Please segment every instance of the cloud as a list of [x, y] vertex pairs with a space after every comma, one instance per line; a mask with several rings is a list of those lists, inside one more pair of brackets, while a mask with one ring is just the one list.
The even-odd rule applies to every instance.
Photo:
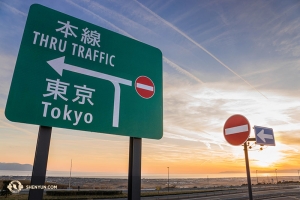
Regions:
[[[26, 128], [21, 128], [20, 125], [17, 125], [17, 126], [12, 123], [6, 121], [8, 120], [4, 119], [0, 119], [0, 123], [4, 126], [2, 126], [3, 130], [5, 127], [5, 129], [11, 129], [13, 130], [19, 132], [21, 131], [22, 133], [26, 133], [26, 137], [35, 138], [36, 136], [36, 134], [31, 131], [30, 131]], [[3, 111], [4, 112], [1, 108], [0, 113], [1, 111], [1, 115], [3, 115]], [[14, 134], [12, 133], [11, 132], [11, 130], [9, 132], [9, 134]], [[1, 116], [1, 118], [4, 118], [4, 116]]]
[[7, 55], [3, 53], [1, 53], [0, 56], [0, 64], [1, 62], [0, 71], [1, 69], [0, 78], [1, 82], [0, 89], [0, 108], [4, 106], [6, 102], [8, 93], [9, 91], [11, 79], [16, 60], [16, 57], [11, 55]]
[[125, 31], [116, 26], [108, 21], [104, 19], [98, 15], [91, 11], [83, 7], [78, 4], [77, 4], [70, 0], [66, 0], [66, 2], [82, 10], [87, 13], [87, 14], [92, 16], [99, 20], [100, 22], [105, 24], [112, 28], [113, 30], [117, 30], [116, 31], [129, 37], [133, 37]]
[[[296, 13], [300, 6], [300, 3], [290, 2], [280, 3], [276, 1], [272, 1], [266, 2], [254, 2], [247, 4], [243, 7], [239, 6], [236, 7], [236, 11], [231, 13], [236, 16], [235, 25], [240, 30], [239, 35], [242, 29], [254, 43], [262, 48], [262, 53], [267, 52], [266, 56], [271, 52], [275, 51], [277, 55], [282, 58], [287, 57], [297, 57], [300, 55], [299, 46], [299, 26], [297, 26], [300, 17], [292, 13]], [[244, 13], [239, 12], [240, 10], [244, 10]], [[241, 26], [245, 24], [247, 26]]]
[[219, 59], [209, 51], [194, 40], [176, 27], [167, 21], [162, 18], [152, 11], [139, 2], [137, 1], [136, 1], [138, 4], [154, 16], [161, 21], [166, 24], [191, 42], [195, 45], [201, 49], [215, 60], [220, 64], [231, 72], [235, 75], [242, 80], [253, 89], [257, 91], [259, 93], [266, 98], [267, 98], [266, 96], [259, 91], [251, 84], [247, 81], [241, 76], [234, 71], [228, 66], [225, 64]]
[[[138, 31], [144, 32], [144, 34], [155, 34], [154, 32], [147, 28], [135, 22], [120, 14], [94, 2], [88, 1], [85, 2], [89, 3], [89, 7], [94, 10], [98, 10], [98, 12], [102, 12], [107, 14], [111, 18], [116, 19], [121, 21], [122, 26], [129, 27], [134, 27], [134, 29], [141, 29]], [[77, 4], [70, 0], [66, 0], [68, 3], [82, 10], [90, 15], [94, 16], [102, 22], [106, 23], [114, 29], [123, 34], [134, 39], [136, 39], [134, 36], [122, 29], [113, 24], [99, 16], [99, 15]], [[186, 70], [178, 65], [174, 62], [173, 62], [169, 59], [167, 57], [163, 56], [164, 62], [175, 69], [179, 72], [183, 74], [200, 83], [204, 83], [202, 81], [191, 73]]]
[[280, 141], [280, 143], [287, 144], [291, 145], [291, 146], [300, 144], [300, 136], [298, 136], [300, 131], [300, 127], [298, 130], [294, 130], [292, 131], [288, 130], [284, 131], [280, 131], [275, 133], [276, 135], [276, 140]]
[[[257, 154], [264, 159], [271, 157], [261, 155], [276, 148], [279, 156], [295, 161], [297, 154], [299, 141], [297, 136], [300, 118], [296, 115], [299, 111], [298, 83], [298, 70], [299, 60], [295, 58], [275, 56], [256, 55], [265, 50], [282, 52], [293, 55], [299, 54], [297, 48], [299, 36], [296, 25], [297, 15], [285, 28], [281, 12], [278, 26], [274, 26], [275, 21], [269, 24], [265, 29], [257, 25], [267, 24], [268, 18], [261, 17], [263, 13], [258, 16], [253, 11], [261, 6], [267, 7], [269, 3], [250, 3], [249, 8], [244, 4], [234, 7], [226, 14], [219, 4], [216, 21], [207, 20], [207, 24], [192, 21], [190, 17], [205, 8], [194, 7], [191, 12], [187, 12], [168, 22], [138, 2], [105, 1], [100, 3], [95, 1], [75, 1], [67, 0], [67, 6], [70, 10], [91, 22], [115, 31], [132, 38], [140, 40], [162, 49], [164, 56], [164, 136], [160, 141], [143, 139], [143, 156], [149, 162], [156, 160], [163, 162], [184, 163], [199, 160], [203, 163], [211, 164], [214, 159], [235, 167], [237, 162], [244, 164], [243, 152], [241, 147], [231, 147], [225, 140], [222, 133], [224, 123], [230, 115], [239, 113], [245, 115], [252, 125], [260, 125], [274, 128], [277, 147], [270, 147]], [[61, 159], [75, 155], [82, 160], [87, 155], [90, 160], [112, 159], [121, 158], [126, 163], [128, 143], [128, 137], [114, 137], [109, 135], [84, 132], [55, 129], [52, 158], [57, 157]], [[16, 57], [2, 53], [0, 54], [1, 67], [0, 105], [4, 107]], [[3, 115], [0, 122], [1, 132], [18, 133], [29, 135], [36, 139], [36, 132], [21, 124], [17, 125], [7, 122]], [[161, 2], [153, 2], [158, 10], [171, 9], [172, 2], [163, 3], [164, 8], [159, 8]], [[25, 15], [15, 10], [9, 10], [17, 20]], [[188, 21], [191, 27], [184, 29], [179, 29], [177, 24], [183, 24]], [[253, 89], [252, 85], [269, 98], [268, 100], [260, 93]], [[274, 45], [274, 49], [263, 49], [263, 44], [267, 47]], [[272, 9], [268, 8], [266, 16], [271, 16]], [[97, 155], [97, 153], [108, 149], [108, 153]], [[250, 84], [241, 84], [241, 77]], [[231, 51], [230, 47], [236, 47], [236, 51]], [[2, 41], [9, 46], [11, 42]], [[10, 27], [9, 31], [14, 32], [14, 28]], [[249, 54], [245, 53], [247, 48], [249, 48]], [[214, 5], [220, 3], [215, 0]], [[211, 9], [211, 5], [204, 5]], [[6, 53], [6, 46], [2, 46]], [[192, 25], [198, 23], [197, 27]], [[116, 151], [113, 147], [118, 147]], [[82, 152], [77, 151], [82, 148]], [[223, 66], [218, 68], [219, 64]]]
[[[172, 139], [199, 142], [203, 143], [205, 147], [213, 150], [217, 147], [222, 149], [229, 147], [223, 136], [223, 126], [228, 117], [234, 114], [242, 114], [247, 117], [250, 122], [251, 126], [256, 125], [270, 127], [277, 133], [292, 130], [300, 130], [293, 120], [296, 117], [295, 112], [300, 105], [296, 99], [288, 96], [278, 96], [270, 95], [273, 99], [266, 100], [253, 91], [244, 87], [241, 91], [239, 95], [231, 89], [237, 87], [233, 84], [228, 84], [222, 88], [217, 85], [210, 84], [200, 85], [193, 85], [183, 82], [178, 82], [173, 86], [168, 86], [164, 91], [164, 137]], [[289, 144], [289, 140], [285, 142], [279, 139], [278, 143]], [[253, 132], [251, 137], [254, 137]], [[217, 146], [212, 146], [213, 143]]]

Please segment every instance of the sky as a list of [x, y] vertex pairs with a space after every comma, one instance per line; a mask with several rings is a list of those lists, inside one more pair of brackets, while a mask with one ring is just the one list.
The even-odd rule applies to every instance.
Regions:
[[[297, 174], [299, 164], [300, 136], [300, 118], [298, 114], [300, 110], [299, 82], [300, 68], [300, 25], [300, 2], [296, 0], [250, 1], [229, 0], [191, 1], [170, 0], [162, 1], [142, 0], [122, 1], [64, 0], [60, 1], [32, 0], [0, 0], [0, 153], [0, 162], [11, 163], [33, 164], [39, 126], [11, 122], [3, 115], [29, 9], [32, 4], [37, 3], [104, 28], [161, 49], [163, 57], [163, 138], [159, 140], [151, 139], [142, 139], [142, 175], [160, 174], [165, 176], [168, 166], [171, 174], [196, 174], [201, 177], [210, 174], [235, 173], [246, 173], [243, 146], [233, 146], [226, 142], [223, 135], [223, 127], [225, 122], [231, 115], [240, 114], [247, 118], [252, 128], [254, 125], [272, 128], [275, 136], [276, 146], [261, 147], [250, 142], [249, 158], [251, 171], [268, 172], [274, 174], [275, 169], [280, 173], [289, 172]], [[129, 137], [57, 128], [53, 128], [47, 171], [66, 171], [66, 177], [72, 160], [72, 170], [76, 172], [93, 173], [99, 175], [127, 175], [128, 169]], [[249, 137], [254, 138], [254, 130]]]

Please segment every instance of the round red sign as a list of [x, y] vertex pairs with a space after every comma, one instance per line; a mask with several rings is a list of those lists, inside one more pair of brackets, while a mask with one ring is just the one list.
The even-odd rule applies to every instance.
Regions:
[[149, 78], [145, 76], [141, 76], [137, 78], [135, 82], [135, 88], [138, 94], [142, 97], [148, 99], [152, 97], [154, 95], [155, 91], [155, 87], [153, 81]]
[[245, 117], [241, 115], [237, 114], [228, 118], [224, 125], [223, 132], [225, 138], [228, 143], [236, 146], [244, 144], [246, 142], [250, 135], [250, 126], [249, 122], [246, 117]]

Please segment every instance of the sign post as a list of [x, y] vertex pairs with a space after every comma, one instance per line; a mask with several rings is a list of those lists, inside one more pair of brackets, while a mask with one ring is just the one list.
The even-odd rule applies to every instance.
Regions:
[[[32, 183], [36, 181], [35, 176], [44, 176], [40, 180], [45, 181], [45, 177], [51, 132], [51, 127], [55, 127], [126, 136], [132, 137], [131, 151], [129, 177], [131, 177], [132, 189], [134, 198], [139, 195], [138, 190], [140, 184], [141, 158], [141, 138], [160, 139], [163, 135], [163, 123], [162, 52], [158, 49], [138, 41], [38, 4], [33, 4], [30, 8], [25, 27], [5, 110], [5, 117], [11, 121], [37, 125], [41, 126], [38, 140], [33, 172]], [[47, 128], [47, 134], [41, 134]], [[42, 138], [48, 136], [44, 143]], [[41, 168], [37, 167], [41, 161]], [[30, 191], [30, 198], [34, 195]], [[42, 153], [38, 152], [42, 148]]]
[[139, 138], [130, 137], [129, 154], [129, 164], [128, 183], [128, 200], [140, 200], [141, 188], [141, 156], [142, 144], [142, 140], [143, 139]]
[[246, 117], [237, 114], [232, 116], [228, 118], [224, 125], [223, 132], [223, 134], [227, 142], [232, 145], [237, 146], [243, 145], [244, 147], [245, 158], [246, 168], [248, 190], [249, 196], [249, 200], [253, 200], [252, 191], [252, 187], [251, 180], [249, 163], [248, 154], [248, 150], [247, 141], [250, 135], [250, 124]]
[[252, 189], [251, 177], [250, 172], [249, 162], [248, 155], [248, 146], [246, 141], [244, 144], [245, 163], [246, 165], [247, 181], [248, 189], [249, 199], [249, 200], [253, 200]]
[[[38, 136], [36, 148], [34, 161], [30, 185], [44, 185], [45, 181], [47, 166], [48, 157], [50, 144], [52, 127], [50, 127], [40, 126]], [[35, 190], [30, 189], [29, 192], [28, 200], [32, 200], [43, 199], [43, 189], [38, 189], [40, 190], [34, 189]]]

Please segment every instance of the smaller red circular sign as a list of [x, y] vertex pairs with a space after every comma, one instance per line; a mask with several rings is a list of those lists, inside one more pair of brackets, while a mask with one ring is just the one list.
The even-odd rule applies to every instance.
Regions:
[[148, 99], [152, 97], [154, 95], [155, 91], [155, 87], [153, 81], [149, 78], [145, 76], [141, 76], [137, 78], [135, 82], [135, 88], [138, 94], [142, 97]]
[[237, 114], [228, 118], [224, 125], [223, 132], [225, 138], [228, 143], [236, 146], [244, 144], [246, 142], [250, 135], [250, 124], [246, 117], [245, 117], [242, 115]]

